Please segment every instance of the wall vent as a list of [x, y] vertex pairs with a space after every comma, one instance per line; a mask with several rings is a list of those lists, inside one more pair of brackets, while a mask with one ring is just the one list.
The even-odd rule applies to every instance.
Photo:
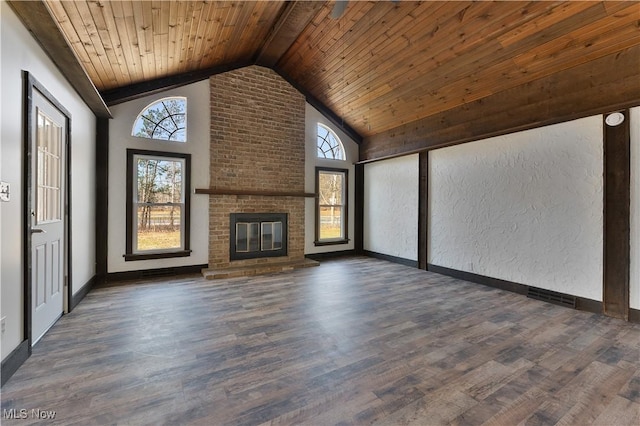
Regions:
[[568, 307], [576, 308], [576, 297], [569, 295], [548, 290], [533, 287], [529, 287], [527, 293], [527, 297], [538, 300], [544, 301], [555, 304]]

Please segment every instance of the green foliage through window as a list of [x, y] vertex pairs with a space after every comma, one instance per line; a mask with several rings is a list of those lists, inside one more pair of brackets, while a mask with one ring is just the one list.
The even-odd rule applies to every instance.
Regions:
[[186, 142], [186, 98], [182, 97], [171, 97], [158, 100], [146, 107], [138, 116], [134, 124], [132, 135], [137, 137], [180, 142]]

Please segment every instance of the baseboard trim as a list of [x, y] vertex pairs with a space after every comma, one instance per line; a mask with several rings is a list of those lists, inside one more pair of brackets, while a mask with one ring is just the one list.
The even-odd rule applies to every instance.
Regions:
[[19, 368], [30, 356], [29, 344], [29, 340], [23, 340], [18, 347], [11, 352], [1, 364], [1, 382], [0, 386], [4, 386], [5, 384]]
[[97, 281], [97, 276], [95, 275], [83, 286], [82, 286], [80, 290], [73, 295], [69, 307], [69, 312], [71, 312], [84, 298], [91, 290], [95, 285]]
[[162, 268], [142, 270], [108, 273], [106, 279], [107, 283], [112, 282], [148, 278], [160, 276], [178, 275], [185, 274], [199, 273], [204, 269], [208, 268], [208, 264], [201, 264], [199, 265], [195, 265], [175, 267]]
[[[530, 287], [526, 285], [509, 281], [499, 279], [464, 271], [457, 270], [431, 264], [428, 264], [428, 271], [429, 271], [475, 283], [492, 287], [524, 295], [526, 296]], [[602, 302], [594, 300], [566, 294], [567, 296], [576, 298], [576, 309], [593, 313], [603, 314]]]
[[305, 257], [314, 260], [318, 261], [337, 258], [341, 257], [354, 256], [355, 254], [355, 250], [342, 250], [340, 251], [336, 251], [320, 253], [316, 253], [306, 254]]
[[401, 264], [407, 266], [418, 268], [418, 261], [411, 260], [404, 258], [394, 256], [375, 252], [366, 250], [364, 250], [363, 253], [366, 256], [389, 261], [395, 263]]
[[595, 300], [578, 297], [576, 295], [576, 309], [593, 313], [604, 314], [603, 307], [603, 303]]
[[636, 323], [640, 323], [640, 310], [630, 308], [629, 311], [629, 321], [632, 322]]
[[528, 291], [528, 286], [517, 283], [481, 275], [469, 272], [452, 269], [432, 264], [427, 264], [427, 270], [429, 271], [475, 283], [497, 288], [524, 295], [526, 295]]

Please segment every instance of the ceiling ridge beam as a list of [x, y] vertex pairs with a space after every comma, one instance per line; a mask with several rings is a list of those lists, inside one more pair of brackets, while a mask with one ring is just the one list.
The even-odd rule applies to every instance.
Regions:
[[293, 0], [291, 1], [286, 1], [281, 12], [276, 21], [273, 25], [269, 34], [255, 56], [255, 64], [274, 69], [280, 59], [289, 49], [325, 3], [325, 1], [309, 1]]

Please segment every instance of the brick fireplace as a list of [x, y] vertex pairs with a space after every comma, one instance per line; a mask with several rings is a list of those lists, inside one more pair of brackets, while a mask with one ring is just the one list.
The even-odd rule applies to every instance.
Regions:
[[[210, 189], [218, 193], [209, 196], [209, 270], [205, 271], [218, 277], [248, 275], [277, 269], [280, 265], [304, 265], [305, 205], [304, 197], [276, 195], [281, 193], [304, 194], [305, 162], [305, 97], [272, 70], [257, 66], [251, 66], [210, 77], [211, 127], [210, 152]], [[287, 250], [285, 255], [232, 260], [230, 252], [231, 226], [231, 214], [284, 214], [287, 218]]]

